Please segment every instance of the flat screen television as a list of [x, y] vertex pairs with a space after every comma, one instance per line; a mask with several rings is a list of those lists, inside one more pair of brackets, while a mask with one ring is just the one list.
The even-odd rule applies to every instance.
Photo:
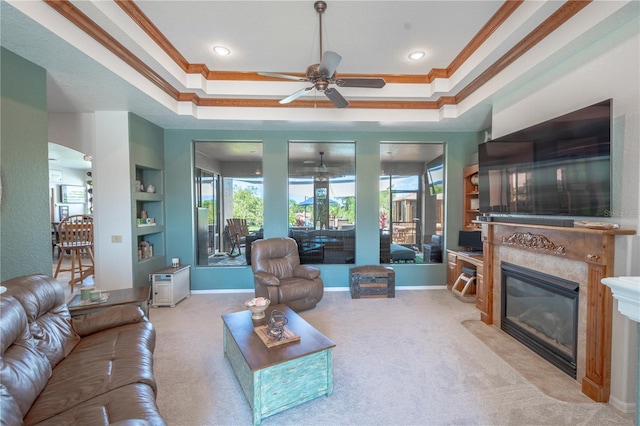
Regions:
[[481, 213], [495, 216], [506, 215], [529, 215], [605, 217], [610, 215], [611, 186], [611, 100], [607, 100], [479, 145], [479, 207]]

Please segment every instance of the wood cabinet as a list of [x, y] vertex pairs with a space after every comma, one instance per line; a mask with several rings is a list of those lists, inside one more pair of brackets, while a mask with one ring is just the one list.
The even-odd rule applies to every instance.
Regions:
[[471, 255], [466, 252], [451, 250], [447, 250], [447, 287], [450, 291], [461, 272], [463, 267], [471, 268], [476, 270], [476, 292], [477, 294], [481, 286], [484, 286], [484, 263], [482, 255]]
[[490, 246], [493, 237], [489, 229], [487, 224], [482, 224], [483, 260], [482, 273], [478, 272], [476, 291], [476, 307], [480, 312], [482, 321], [489, 324], [489, 319], [493, 317], [493, 299], [489, 296], [493, 294], [493, 252]]
[[463, 175], [463, 230], [480, 230], [480, 225], [473, 222], [479, 214], [479, 203], [478, 180], [478, 163], [464, 168]]
[[477, 265], [476, 272], [476, 308], [480, 311], [481, 315], [481, 319], [485, 317], [488, 310], [490, 309], [488, 301], [486, 297], [487, 292], [486, 287], [487, 282], [484, 280], [485, 272], [484, 262]]
[[447, 250], [447, 289], [450, 291], [458, 276], [457, 269], [457, 253], [451, 250]]

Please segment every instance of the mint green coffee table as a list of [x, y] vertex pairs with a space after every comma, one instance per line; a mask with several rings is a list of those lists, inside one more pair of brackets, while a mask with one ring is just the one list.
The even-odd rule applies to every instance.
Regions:
[[[253, 423], [258, 426], [262, 419], [318, 397], [331, 395], [333, 388], [332, 353], [335, 344], [285, 305], [269, 306], [264, 320], [252, 320], [250, 310], [223, 315], [223, 341], [225, 357], [228, 359], [253, 412]], [[299, 340], [268, 348], [254, 331], [255, 326], [265, 325], [273, 309], [284, 312], [288, 320], [287, 327], [294, 333], [300, 336]]]

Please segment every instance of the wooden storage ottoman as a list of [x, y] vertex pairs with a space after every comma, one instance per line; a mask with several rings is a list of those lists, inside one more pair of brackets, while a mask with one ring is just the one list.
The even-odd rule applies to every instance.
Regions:
[[395, 298], [395, 273], [393, 268], [377, 265], [371, 265], [369, 266], [362, 266], [350, 268], [350, 289], [352, 298], [356, 299], [370, 297], [378, 297]]

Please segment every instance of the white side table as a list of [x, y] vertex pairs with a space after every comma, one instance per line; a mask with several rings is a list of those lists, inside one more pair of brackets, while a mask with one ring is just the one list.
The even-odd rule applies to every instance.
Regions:
[[190, 295], [190, 265], [180, 265], [177, 267], [168, 267], [152, 273], [152, 306], [156, 307], [161, 306], [167, 306], [174, 307], [179, 302]]

